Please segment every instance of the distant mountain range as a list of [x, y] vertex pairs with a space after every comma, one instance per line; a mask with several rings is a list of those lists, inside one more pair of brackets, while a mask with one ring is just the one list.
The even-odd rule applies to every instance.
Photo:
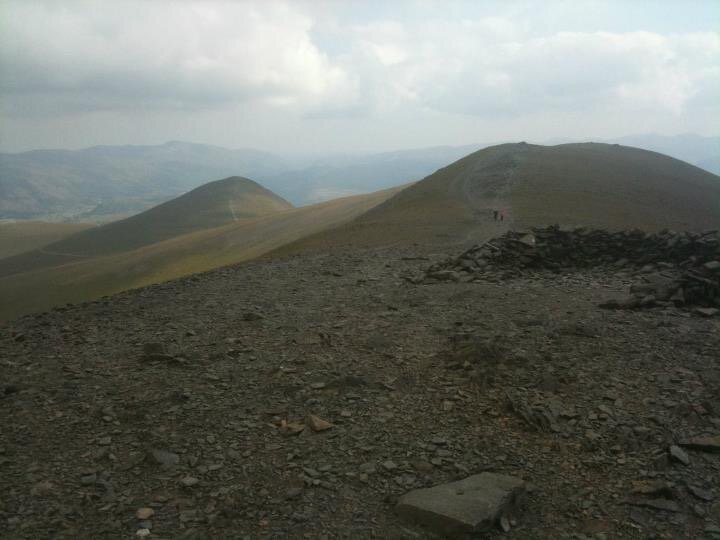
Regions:
[[[0, 219], [33, 219], [106, 222], [134, 214], [177, 196], [213, 179], [237, 175], [254, 179], [295, 205], [304, 205], [343, 196], [374, 191], [422, 179], [451, 162], [489, 145], [444, 146], [361, 155], [335, 155], [313, 158], [288, 158], [252, 149], [229, 149], [213, 146], [175, 141], [155, 146], [100, 146], [77, 151], [41, 150], [12, 154], [0, 153]], [[679, 136], [636, 135], [603, 141], [658, 151], [716, 173], [720, 173], [720, 137], [704, 137], [688, 134]]]
[[270, 175], [288, 169], [279, 158], [270, 154], [254, 150], [230, 150], [218, 147], [180, 142], [170, 142], [159, 146], [101, 146], [76, 151], [54, 150], [41, 150], [12, 154], [0, 154], [0, 218], [24, 219], [29, 218], [108, 221], [117, 217], [133, 214], [179, 195], [214, 179], [238, 175], [258, 177]]

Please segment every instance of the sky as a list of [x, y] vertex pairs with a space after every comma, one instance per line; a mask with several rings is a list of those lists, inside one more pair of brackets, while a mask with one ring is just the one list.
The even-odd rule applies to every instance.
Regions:
[[217, 1], [111, 0], [77, 1], [0, 0], [0, 150], [13, 152], [39, 148], [78, 148], [102, 144], [158, 144], [175, 139], [235, 148], [248, 147], [284, 153], [367, 152], [440, 145], [456, 145], [510, 140], [599, 139], [639, 133], [719, 135], [720, 123], [720, 3], [716, 0], [595, 0], [540, 1], [367, 0]]

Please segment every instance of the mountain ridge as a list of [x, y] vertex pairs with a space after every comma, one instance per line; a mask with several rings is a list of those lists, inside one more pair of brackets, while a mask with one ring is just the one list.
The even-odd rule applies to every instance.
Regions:
[[161, 204], [134, 216], [80, 232], [45, 246], [38, 250], [0, 261], [0, 277], [23, 271], [60, 265], [75, 259], [107, 255], [131, 250], [201, 230], [215, 228], [231, 222], [255, 218], [293, 208], [291, 204], [250, 179], [236, 176], [207, 183], [176, 198]]
[[[198, 186], [202, 179], [239, 175], [256, 179], [265, 186], [296, 205], [310, 204], [340, 196], [370, 192], [418, 180], [473, 151], [497, 144], [481, 143], [458, 146], [446, 145], [378, 152], [306, 156], [298, 155], [282, 156], [254, 149], [232, 149], [179, 141], [170, 141], [161, 145], [98, 146], [80, 150], [40, 150], [0, 155], [0, 218], [62, 220], [105, 222], [137, 213]], [[707, 137], [691, 134], [664, 136], [648, 134], [608, 139], [601, 142], [626, 144], [663, 153], [705, 168], [716, 174], [720, 173], [720, 137]]]
[[[720, 178], [695, 166], [656, 152], [604, 143], [572, 143], [553, 146], [509, 143], [482, 149], [441, 169], [339, 229], [325, 231], [282, 248], [278, 252], [316, 248], [325, 249], [335, 245], [380, 245], [384, 243], [426, 241], [439, 243], [464, 242], [491, 232], [496, 234], [510, 227], [523, 228], [557, 223], [567, 226], [592, 226], [610, 228], [635, 228], [654, 230], [664, 228], [691, 229], [720, 226]], [[491, 219], [494, 210], [503, 211], [505, 219], [500, 223]]]

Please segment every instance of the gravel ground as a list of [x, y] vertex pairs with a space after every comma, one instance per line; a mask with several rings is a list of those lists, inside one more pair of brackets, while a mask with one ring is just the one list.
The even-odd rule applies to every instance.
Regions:
[[[696, 436], [720, 434], [720, 317], [704, 318], [670, 307], [633, 311], [608, 311], [596, 307], [609, 296], [626, 291], [633, 277], [599, 270], [555, 274], [537, 273], [465, 283], [412, 284], [405, 279], [458, 250], [435, 253], [418, 247], [349, 251], [252, 262], [14, 321], [0, 328], [0, 535], [4, 538], [344, 538], [430, 538], [432, 534], [397, 518], [393, 505], [404, 492], [490, 470], [526, 479], [530, 491], [509, 532], [489, 532], [487, 538], [713, 538], [720, 533], [720, 450], [701, 451], [676, 445]], [[310, 414], [333, 425], [317, 424]]]

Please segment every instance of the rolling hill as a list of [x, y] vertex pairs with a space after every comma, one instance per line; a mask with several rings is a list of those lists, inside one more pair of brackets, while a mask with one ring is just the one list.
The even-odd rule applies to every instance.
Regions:
[[86, 230], [33, 251], [0, 261], [0, 276], [59, 265], [85, 258], [124, 252], [196, 231], [218, 227], [231, 222], [256, 218], [292, 208], [288, 202], [251, 180], [239, 177], [230, 177], [223, 180], [208, 183], [181, 196], [126, 219]]
[[214, 146], [174, 141], [154, 146], [100, 146], [79, 150], [36, 150], [18, 153], [0, 153], [0, 218], [33, 219], [69, 219], [91, 221], [107, 221], [116, 217], [134, 214], [197, 187], [202, 179], [225, 177], [238, 174], [251, 177], [268, 176], [288, 169], [281, 158], [265, 152], [249, 149], [232, 150]]
[[[566, 226], [590, 226], [614, 229], [624, 228], [694, 230], [720, 227], [720, 178], [697, 167], [655, 152], [617, 145], [594, 143], [583, 143], [546, 146], [518, 143], [494, 146], [475, 152], [436, 172], [346, 225], [296, 242], [280, 249], [279, 254], [341, 245], [372, 245], [409, 242], [455, 243], [470, 242], [495, 234], [510, 226], [518, 228], [555, 223]], [[492, 221], [493, 209], [504, 210], [508, 218], [502, 222]]]
[[59, 266], [39, 268], [0, 277], [0, 321], [30, 313], [45, 310], [57, 305], [86, 301], [132, 288], [143, 286], [255, 258], [287, 243], [349, 221], [397, 193], [403, 186], [370, 194], [353, 196], [299, 208], [293, 208], [260, 217], [240, 219], [219, 227], [197, 231], [121, 253], [78, 259]]

